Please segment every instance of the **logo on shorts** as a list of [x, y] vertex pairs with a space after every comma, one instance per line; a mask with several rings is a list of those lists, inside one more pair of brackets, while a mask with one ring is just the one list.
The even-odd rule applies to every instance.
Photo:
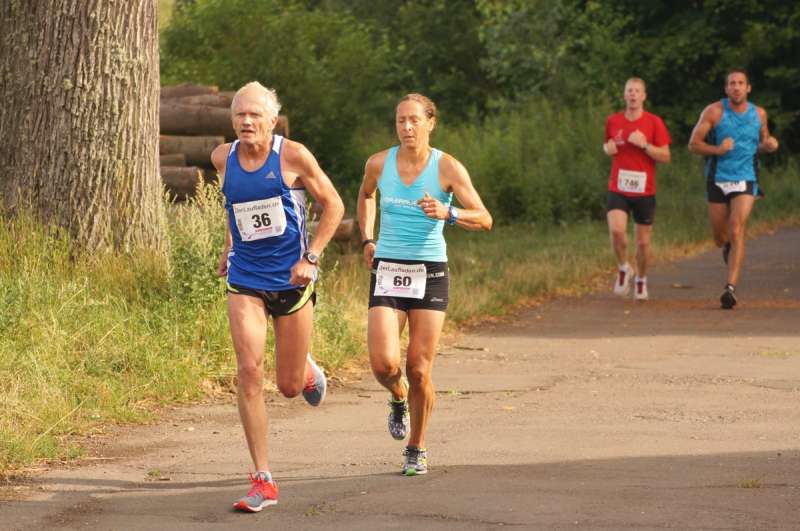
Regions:
[[443, 298], [433, 297], [429, 300], [432, 302], [443, 302]]

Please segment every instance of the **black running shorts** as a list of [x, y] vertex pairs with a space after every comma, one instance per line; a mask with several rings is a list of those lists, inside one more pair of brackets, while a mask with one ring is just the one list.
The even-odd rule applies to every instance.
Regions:
[[613, 210], [622, 210], [627, 214], [633, 213], [633, 217], [636, 224], [643, 225], [653, 225], [656, 203], [655, 195], [649, 196], [626, 196], [609, 190], [608, 195], [607, 212]]
[[309, 300], [315, 305], [316, 299], [316, 294], [313, 281], [306, 286], [288, 290], [276, 291], [267, 291], [254, 289], [228, 283], [227, 288], [227, 293], [251, 296], [262, 300], [265, 306], [265, 311], [270, 315], [274, 317], [278, 317], [290, 315], [301, 309]]
[[[369, 309], [376, 306], [387, 307], [406, 312], [410, 310], [421, 309], [446, 311], [448, 304], [449, 282], [448, 262], [433, 262], [416, 260], [406, 260], [382, 258], [374, 258], [373, 263], [370, 286]], [[422, 298], [416, 298], [401, 296], [395, 296], [375, 295], [377, 272], [379, 262], [384, 262], [392, 264], [415, 265], [424, 264], [426, 273], [424, 294]], [[400, 285], [409, 280], [401, 274], [397, 274], [394, 278], [390, 279]]]
[[722, 189], [714, 182], [707, 180], [706, 195], [708, 203], [729, 203], [734, 198], [740, 195], [752, 195], [758, 197], [763, 197], [763, 192], [757, 182], [751, 181], [746, 181], [745, 191], [734, 191], [730, 192], [726, 195]]

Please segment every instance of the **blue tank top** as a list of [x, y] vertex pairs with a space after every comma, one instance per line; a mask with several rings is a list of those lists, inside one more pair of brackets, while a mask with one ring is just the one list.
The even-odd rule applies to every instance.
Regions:
[[746, 110], [742, 113], [735, 112], [730, 106], [728, 98], [721, 99], [723, 107], [723, 112], [721, 120], [710, 132], [706, 139], [707, 144], [719, 145], [728, 136], [734, 140], [734, 148], [722, 156], [711, 156], [706, 158], [705, 173], [707, 180], [715, 182], [734, 181], [756, 181], [758, 172], [757, 150], [760, 139], [761, 122], [755, 105], [749, 102]]
[[232, 238], [232, 247], [228, 257], [228, 282], [239, 286], [266, 291], [280, 291], [299, 287], [289, 283], [291, 268], [302, 256], [307, 246], [306, 221], [306, 201], [304, 189], [290, 189], [285, 183], [281, 172], [280, 159], [283, 137], [273, 134], [273, 145], [264, 164], [253, 172], [242, 169], [237, 156], [239, 140], [233, 143], [227, 159], [222, 191], [225, 197], [225, 206]]
[[444, 221], [427, 217], [417, 203], [427, 193], [447, 206], [451, 203], [453, 193], [446, 193], [441, 188], [439, 180], [439, 162], [442, 152], [433, 148], [426, 166], [413, 182], [407, 186], [401, 181], [397, 168], [397, 154], [399, 147], [389, 149], [378, 184], [380, 195], [380, 228], [375, 257], [382, 258], [441, 262], [447, 262], [446, 245], [443, 235]]

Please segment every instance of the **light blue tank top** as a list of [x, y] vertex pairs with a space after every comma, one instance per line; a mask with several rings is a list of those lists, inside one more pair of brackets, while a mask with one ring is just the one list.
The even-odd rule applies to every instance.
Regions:
[[284, 138], [274, 134], [272, 148], [263, 166], [251, 173], [240, 166], [237, 154], [239, 141], [234, 142], [227, 157], [224, 181], [222, 189], [233, 242], [228, 259], [228, 283], [244, 287], [267, 291], [282, 291], [298, 287], [289, 283], [291, 267], [300, 259], [307, 246], [306, 221], [306, 202], [304, 189], [291, 189], [284, 183], [279, 160]]
[[760, 138], [761, 122], [755, 105], [748, 102], [746, 110], [741, 114], [734, 111], [730, 106], [728, 98], [723, 98], [721, 102], [723, 106], [723, 112], [721, 120], [712, 130], [706, 140], [710, 144], [719, 145], [727, 137], [734, 139], [734, 148], [722, 156], [713, 156], [706, 159], [705, 171], [707, 179], [714, 182], [737, 181], [756, 181], [758, 170], [757, 150]]
[[441, 262], [447, 262], [446, 245], [443, 235], [444, 221], [427, 217], [417, 203], [427, 193], [447, 206], [452, 202], [452, 194], [442, 191], [439, 181], [439, 162], [442, 152], [433, 148], [426, 166], [413, 182], [407, 186], [401, 181], [397, 168], [397, 153], [399, 148], [395, 146], [389, 150], [378, 184], [380, 199], [380, 228], [375, 257], [380, 258]]

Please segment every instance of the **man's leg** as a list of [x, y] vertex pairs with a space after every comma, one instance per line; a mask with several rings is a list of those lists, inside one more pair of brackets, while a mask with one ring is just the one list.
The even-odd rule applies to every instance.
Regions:
[[646, 278], [653, 227], [652, 225], [635, 224], [635, 235], [637, 247], [637, 252], [636, 256], [637, 264], [637, 276], [641, 278]]
[[276, 354], [276, 381], [279, 391], [288, 398], [296, 396], [303, 390], [306, 380], [306, 373], [307, 357], [310, 348], [314, 305], [309, 301], [299, 310], [289, 315], [281, 316], [274, 319]]
[[726, 203], [708, 202], [708, 209], [709, 221], [711, 226], [713, 238], [716, 246], [721, 248], [729, 242], [728, 231], [729, 205]]
[[627, 226], [628, 214], [623, 210], [615, 209], [607, 211], [607, 217], [610, 240], [619, 266], [621, 267], [627, 263]]
[[730, 213], [727, 224], [727, 233], [730, 239], [731, 248], [728, 258], [728, 272], [727, 283], [733, 286], [737, 285], [742, 263], [744, 258], [745, 236], [745, 230], [747, 221], [752, 211], [755, 201], [755, 196], [747, 194], [740, 194], [732, 199], [730, 205]]
[[267, 418], [263, 398], [263, 353], [265, 345], [267, 321], [263, 301], [250, 295], [228, 294], [228, 314], [233, 345], [236, 352], [238, 373], [237, 394], [238, 407], [248, 446], [256, 471], [268, 471], [267, 448]]
[[409, 405], [411, 417], [411, 428], [408, 446], [425, 448], [425, 434], [434, 403], [435, 393], [431, 377], [433, 363], [445, 317], [445, 312], [433, 310], [424, 310], [420, 309], [409, 311], [409, 343], [407, 355], [406, 372], [410, 384], [409, 399]]
[[394, 400], [405, 400], [407, 392], [402, 382], [402, 371], [400, 367], [401, 358], [400, 345], [400, 334], [405, 326], [406, 318], [406, 313], [389, 307], [375, 306], [368, 311], [368, 349], [371, 367], [376, 380], [390, 392]]

